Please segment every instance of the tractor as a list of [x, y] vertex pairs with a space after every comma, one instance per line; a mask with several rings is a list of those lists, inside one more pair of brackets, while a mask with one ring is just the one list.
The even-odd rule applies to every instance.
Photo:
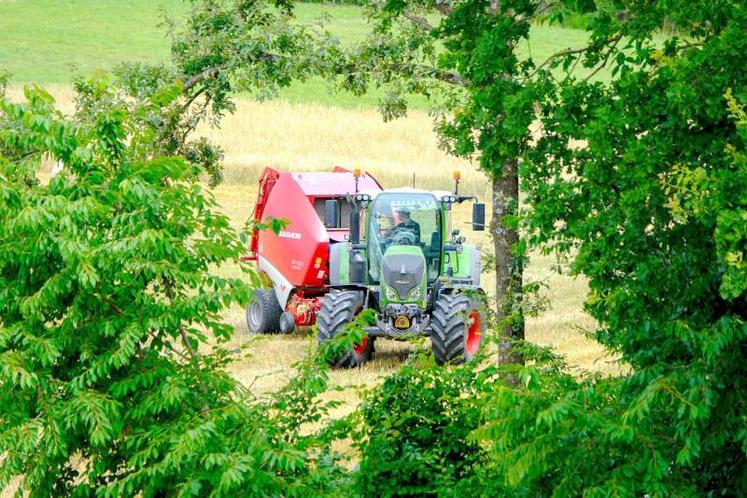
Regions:
[[[480, 286], [481, 263], [479, 250], [473, 245], [466, 244], [458, 229], [452, 229], [451, 206], [476, 198], [443, 191], [428, 191], [411, 188], [397, 188], [372, 193], [354, 193], [345, 199], [351, 204], [349, 242], [330, 247], [330, 290], [325, 297], [317, 316], [317, 337], [320, 342], [328, 341], [345, 330], [347, 325], [364, 309], [374, 309], [376, 325], [364, 327], [366, 334], [361, 343], [354, 346], [341, 357], [329, 359], [336, 367], [355, 367], [371, 359], [376, 338], [404, 339], [419, 336], [430, 336], [433, 354], [439, 363], [456, 363], [468, 361], [475, 356], [483, 340], [486, 324], [484, 293]], [[485, 204], [474, 203], [472, 224], [473, 230], [483, 230], [485, 225]], [[325, 203], [326, 219], [336, 224], [335, 213], [339, 212], [339, 200], [333, 199]]]

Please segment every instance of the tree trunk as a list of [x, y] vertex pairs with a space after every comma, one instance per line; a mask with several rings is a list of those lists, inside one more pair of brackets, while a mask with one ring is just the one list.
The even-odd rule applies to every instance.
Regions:
[[511, 340], [524, 340], [524, 319], [521, 306], [522, 292], [523, 256], [514, 257], [513, 249], [519, 241], [519, 235], [515, 220], [507, 224], [506, 216], [515, 217], [518, 211], [519, 199], [518, 176], [518, 162], [514, 160], [504, 163], [501, 175], [493, 178], [493, 213], [490, 227], [494, 245], [496, 281], [497, 322], [501, 339], [500, 344], [499, 359], [501, 364], [510, 363], [523, 363], [523, 356], [515, 352]]

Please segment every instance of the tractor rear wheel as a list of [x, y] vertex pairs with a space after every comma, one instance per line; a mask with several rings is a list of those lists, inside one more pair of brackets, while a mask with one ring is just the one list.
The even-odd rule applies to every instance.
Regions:
[[432, 315], [431, 324], [432, 333], [431, 334], [432, 350], [436, 359], [439, 364], [450, 363], [462, 363], [470, 360], [477, 354], [485, 334], [486, 320], [484, 306], [478, 300], [472, 299], [464, 294], [457, 293], [453, 294], [442, 294], [436, 301]]
[[275, 333], [279, 331], [279, 320], [282, 310], [277, 299], [277, 297], [272, 287], [265, 289], [256, 289], [254, 292], [254, 299], [247, 305], [246, 312], [246, 320], [248, 327], [252, 332], [260, 334]]
[[[335, 291], [326, 295], [321, 308], [317, 316], [317, 327], [318, 331], [317, 338], [320, 343], [330, 340], [339, 334], [345, 331], [346, 327], [363, 308], [363, 293], [355, 291]], [[374, 337], [364, 337], [361, 343], [354, 346], [341, 357], [328, 359], [329, 364], [336, 367], [351, 368], [359, 366], [370, 359], [374, 350]]]

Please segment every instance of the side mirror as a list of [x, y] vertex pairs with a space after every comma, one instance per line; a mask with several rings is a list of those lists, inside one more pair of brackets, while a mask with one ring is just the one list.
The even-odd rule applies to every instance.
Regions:
[[325, 201], [325, 228], [337, 228], [340, 226], [339, 213], [340, 215], [339, 201], [336, 199], [329, 199]]
[[475, 231], [485, 231], [485, 203], [475, 203], [472, 207], [472, 229]]

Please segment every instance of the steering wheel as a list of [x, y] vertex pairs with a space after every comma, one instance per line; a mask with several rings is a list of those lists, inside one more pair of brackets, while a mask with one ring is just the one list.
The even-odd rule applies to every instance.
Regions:
[[416, 239], [415, 234], [407, 230], [402, 230], [395, 233], [392, 238], [392, 245], [416, 245]]

